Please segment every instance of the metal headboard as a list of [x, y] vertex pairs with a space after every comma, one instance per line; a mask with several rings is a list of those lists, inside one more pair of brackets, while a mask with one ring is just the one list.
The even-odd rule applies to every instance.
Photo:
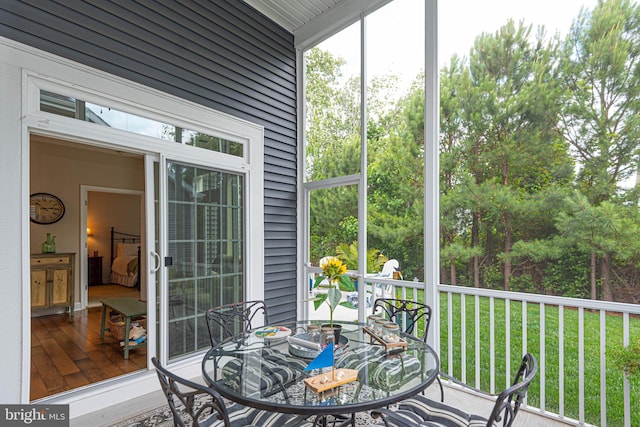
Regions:
[[[115, 230], [114, 227], [111, 227], [111, 263], [113, 263], [115, 256], [115, 250], [116, 246], [115, 243], [141, 243], [141, 236], [139, 235], [121, 232]], [[138, 247], [138, 257], [140, 257], [140, 247]]]

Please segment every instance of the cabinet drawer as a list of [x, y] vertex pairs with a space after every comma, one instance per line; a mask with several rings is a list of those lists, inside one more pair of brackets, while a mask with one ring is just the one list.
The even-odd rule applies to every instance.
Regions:
[[31, 266], [60, 265], [68, 265], [70, 262], [70, 256], [61, 256], [59, 257], [33, 258], [31, 260]]

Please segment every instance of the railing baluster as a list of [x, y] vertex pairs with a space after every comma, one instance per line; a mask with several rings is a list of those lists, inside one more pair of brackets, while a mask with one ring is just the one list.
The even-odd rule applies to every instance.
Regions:
[[495, 394], [495, 313], [494, 298], [490, 297], [489, 301], [490, 305], [490, 363], [490, 393]]
[[461, 306], [461, 378], [463, 383], [466, 383], [466, 303], [465, 296], [463, 293], [461, 296], [460, 308]]
[[505, 299], [505, 353], [506, 357], [505, 366], [505, 388], [508, 388], [511, 384], [511, 366], [510, 362], [511, 356], [511, 343], [510, 336], [511, 338], [510, 317], [510, 299]]
[[527, 337], [527, 329], [528, 331], [527, 324], [528, 320], [527, 319], [527, 303], [526, 301], [522, 301], [522, 353], [525, 354], [528, 352]]
[[545, 304], [540, 302], [539, 307], [540, 324], [539, 351], [539, 372], [540, 394], [540, 408], [543, 413], [546, 411], [545, 390], [546, 378], [545, 365], [546, 367], [545, 358], [546, 336], [546, 327]]
[[601, 424], [600, 422], [601, 427], [606, 427], [607, 423], [606, 392], [606, 311], [602, 308], [600, 311], [600, 390]]
[[[624, 397], [624, 427], [631, 427], [631, 423], [630, 394], [630, 383], [629, 379], [626, 374], [624, 377], [623, 389]], [[623, 315], [623, 344], [626, 348], [630, 343], [629, 330], [629, 313], [625, 312]]]
[[[528, 352], [527, 337], [527, 332], [528, 328], [527, 327], [527, 302], [523, 300], [522, 303], [522, 314], [521, 312], [522, 318], [522, 351], [523, 355]], [[526, 396], [524, 403], [526, 407], [528, 405]]]
[[579, 421], [584, 423], [585, 419], [584, 396], [584, 308], [579, 307], [578, 312], [578, 373], [579, 411]]
[[[480, 380], [480, 358], [481, 354], [480, 349], [480, 328], [475, 327], [475, 332], [475, 387], [479, 390], [481, 385]], [[480, 324], [480, 298], [477, 294], [474, 299], [475, 299], [475, 324], [478, 325]]]
[[564, 418], [564, 349], [564, 305], [559, 305], [558, 316], [559, 330], [558, 337], [559, 335], [558, 350], [558, 361], [559, 367], [558, 372], [559, 376], [558, 380], [559, 394], [559, 415], [561, 419]]
[[447, 302], [448, 334], [448, 353], [447, 351], [448, 359], [448, 372], [447, 372], [449, 376], [454, 376], [453, 371], [453, 330], [452, 321], [453, 317], [452, 310], [452, 293], [448, 291], [447, 296]]

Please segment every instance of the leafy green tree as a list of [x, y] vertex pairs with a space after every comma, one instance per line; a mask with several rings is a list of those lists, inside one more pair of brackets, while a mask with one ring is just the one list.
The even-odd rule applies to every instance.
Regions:
[[597, 283], [596, 270], [598, 257], [601, 261], [602, 277], [602, 299], [609, 301], [613, 300], [610, 283], [611, 271], [607, 269], [611, 264], [612, 256], [621, 260], [629, 260], [633, 255], [638, 253], [637, 234], [639, 230], [637, 208], [630, 208], [606, 201], [597, 206], [590, 203], [586, 196], [577, 191], [571, 198], [568, 211], [559, 213], [557, 219], [557, 226], [566, 245], [575, 245], [580, 251], [590, 254], [591, 270], [591, 299], [597, 299]]
[[[349, 270], [358, 270], [358, 261], [359, 257], [357, 240], [351, 244], [341, 243], [336, 249], [337, 257], [346, 264]], [[366, 273], [376, 273], [381, 271], [384, 263], [389, 259], [377, 249], [373, 248], [368, 248], [367, 253], [367, 269]]]
[[[463, 118], [464, 98], [459, 95], [468, 89], [469, 82], [465, 60], [453, 55], [448, 66], [444, 67], [440, 73], [440, 211], [441, 258], [443, 265], [448, 264], [449, 282], [445, 277], [445, 268], [441, 268], [441, 282], [457, 285], [457, 277], [456, 262], [468, 263], [472, 259], [476, 259], [483, 254], [480, 246], [471, 246], [468, 232], [472, 223], [468, 213], [472, 208], [468, 202], [468, 195], [475, 183], [470, 180], [466, 163], [460, 160], [464, 158], [464, 142], [468, 132]], [[479, 287], [479, 279], [476, 275], [475, 285]]]
[[[315, 47], [306, 54], [307, 127], [306, 132], [307, 180], [319, 180], [357, 173], [360, 168], [360, 77], [343, 78], [341, 71], [345, 61]], [[336, 247], [342, 243], [351, 242], [357, 238], [357, 206], [358, 194], [355, 185], [324, 190], [314, 191], [310, 202], [311, 259], [318, 259], [328, 254], [333, 254]], [[397, 77], [386, 76], [373, 78], [368, 87], [368, 141], [370, 149], [369, 159], [375, 159], [389, 142], [390, 130], [399, 128], [396, 112], [389, 108], [388, 98], [396, 92]], [[388, 193], [385, 200], [393, 200], [391, 210], [379, 210], [385, 218], [378, 220], [373, 219], [372, 223], [384, 223], [396, 238], [399, 234], [393, 227], [402, 223], [394, 216], [393, 206], [404, 196]], [[403, 243], [387, 242], [382, 238], [382, 247], [390, 254], [394, 249], [394, 244], [401, 248]], [[385, 171], [387, 176], [392, 177], [394, 171]], [[380, 240], [369, 243], [375, 248]]]
[[[635, 287], [640, 263], [638, 203], [640, 189], [622, 188], [640, 162], [638, 146], [640, 68], [638, 64], [640, 19], [637, 6], [625, 0], [600, 1], [593, 12], [581, 11], [561, 51], [558, 38], [545, 39], [544, 27], [534, 32], [531, 26], [510, 21], [493, 34], [480, 34], [468, 58], [453, 58], [440, 74], [440, 213], [442, 281], [573, 296], [596, 296], [600, 284], [603, 298], [610, 299], [615, 286]], [[378, 77], [368, 83], [367, 139], [368, 151], [368, 246], [399, 260], [405, 277], [423, 277], [424, 186], [424, 77], [419, 75], [410, 89], [394, 103], [388, 102], [395, 90], [395, 76]], [[360, 166], [360, 78], [341, 75], [344, 61], [316, 48], [307, 53], [307, 179], [317, 180], [357, 173]], [[311, 208], [312, 259], [338, 252], [346, 262], [353, 262], [353, 247], [346, 244], [357, 240], [357, 194], [355, 186], [312, 191]]]
[[399, 99], [394, 110], [390, 110], [383, 116], [386, 123], [390, 124], [388, 135], [382, 140], [370, 143], [368, 179], [369, 188], [368, 211], [368, 238], [370, 247], [381, 248], [389, 258], [398, 259], [405, 277], [423, 277], [424, 184], [424, 75], [418, 75], [405, 96]]
[[[474, 200], [475, 208], [472, 214], [472, 248], [479, 244], [480, 228], [484, 223], [485, 241], [485, 254], [499, 255], [503, 263], [503, 288], [509, 291], [512, 269], [510, 253], [520, 227], [528, 222], [526, 205], [530, 197], [550, 185], [559, 173], [553, 167], [569, 162], [566, 152], [553, 134], [553, 123], [549, 119], [558, 109], [556, 82], [552, 74], [556, 48], [555, 42], [545, 42], [542, 29], [533, 37], [532, 27], [510, 21], [494, 34], [483, 33], [476, 40], [469, 59], [469, 85], [465, 98], [464, 113], [468, 135], [465, 151], [468, 168], [478, 190]], [[497, 248], [488, 246], [492, 241], [502, 241], [502, 253], [496, 252]], [[475, 260], [474, 269], [479, 265]]]
[[640, 161], [640, 10], [637, 5], [626, 0], [599, 1], [592, 13], [583, 9], [573, 24], [565, 44], [564, 58], [560, 66], [560, 77], [565, 88], [563, 103], [565, 107], [556, 128], [570, 145], [580, 167], [577, 179], [578, 188], [595, 204], [612, 199], [621, 190], [620, 183], [630, 177]]
[[[578, 188], [593, 206], [594, 210], [604, 202], [624, 199], [628, 190], [620, 185], [630, 177], [639, 164], [640, 154], [640, 9], [636, 4], [626, 0], [608, 0], [599, 2], [593, 11], [582, 10], [574, 22], [565, 44], [564, 58], [560, 67], [560, 78], [565, 88], [564, 109], [557, 123], [557, 130], [569, 143], [580, 167], [576, 182]], [[595, 298], [597, 260], [599, 256], [604, 299], [611, 299], [610, 277], [611, 273], [611, 255], [604, 243], [607, 239], [607, 229], [594, 228], [594, 235], [585, 236], [591, 246], [591, 297]], [[614, 209], [609, 205], [606, 209]], [[637, 194], [634, 198], [637, 204]]]
[[359, 115], [353, 116], [354, 105], [353, 98], [357, 95], [350, 92], [350, 86], [342, 84], [343, 78], [341, 70], [345, 63], [344, 59], [335, 57], [329, 53], [318, 48], [314, 48], [305, 53], [306, 72], [305, 76], [306, 106], [306, 118], [307, 128], [305, 128], [307, 165], [307, 178], [313, 180], [322, 179], [355, 172], [352, 168], [346, 171], [340, 171], [345, 164], [349, 169], [352, 165], [344, 161], [343, 151], [349, 151], [352, 158], [353, 143], [350, 144], [350, 150], [344, 150], [344, 144], [353, 141], [354, 136], [358, 136], [359, 122]]
[[[345, 64], [344, 60], [315, 47], [305, 54], [306, 68], [305, 90], [307, 95], [306, 116], [307, 127], [305, 131], [306, 142], [307, 180], [317, 180], [356, 173], [360, 165], [359, 114], [356, 109], [359, 104], [359, 92], [353, 80], [345, 80], [342, 75], [342, 68]], [[323, 190], [312, 193], [310, 211], [311, 260], [317, 260], [327, 255], [333, 255], [335, 248], [339, 242], [352, 240], [349, 227], [336, 226], [351, 217], [357, 217], [357, 189], [352, 186]]]

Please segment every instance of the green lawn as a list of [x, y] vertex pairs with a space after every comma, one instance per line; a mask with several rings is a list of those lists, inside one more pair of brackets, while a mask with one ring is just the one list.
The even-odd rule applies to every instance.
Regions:
[[[519, 365], [524, 352], [522, 344], [522, 303], [510, 302], [510, 323], [507, 329], [505, 301], [496, 299], [494, 304], [495, 388], [497, 393], [506, 387], [506, 335], [510, 337], [510, 356], [509, 381]], [[600, 335], [600, 313], [584, 310], [584, 401], [585, 422], [601, 426]], [[578, 330], [578, 309], [564, 308], [564, 416], [579, 419]], [[559, 414], [559, 307], [546, 305], [544, 310], [545, 326], [544, 358], [545, 362], [545, 410]], [[452, 352], [448, 355], [448, 312], [447, 295], [443, 292], [440, 303], [440, 346], [441, 370], [446, 373], [448, 369], [449, 357], [453, 359], [453, 377], [461, 379], [461, 307], [459, 294], [452, 295]], [[608, 363], [606, 374], [606, 421], [608, 426], [623, 426], [623, 374]], [[490, 392], [490, 298], [480, 297], [480, 389]], [[466, 383], [475, 387], [475, 298], [467, 296], [465, 301], [466, 313]], [[540, 306], [536, 304], [527, 304], [526, 351], [533, 353], [540, 363]], [[607, 352], [614, 346], [622, 345], [622, 316], [614, 314], [606, 316], [605, 328]], [[631, 426], [640, 426], [640, 379], [631, 380]], [[540, 370], [528, 392], [528, 405], [540, 407]], [[630, 330], [631, 340], [640, 337], [640, 319], [630, 317]], [[422, 301], [422, 291], [418, 291], [418, 301]], [[410, 290], [407, 290], [407, 299], [411, 299]]]

